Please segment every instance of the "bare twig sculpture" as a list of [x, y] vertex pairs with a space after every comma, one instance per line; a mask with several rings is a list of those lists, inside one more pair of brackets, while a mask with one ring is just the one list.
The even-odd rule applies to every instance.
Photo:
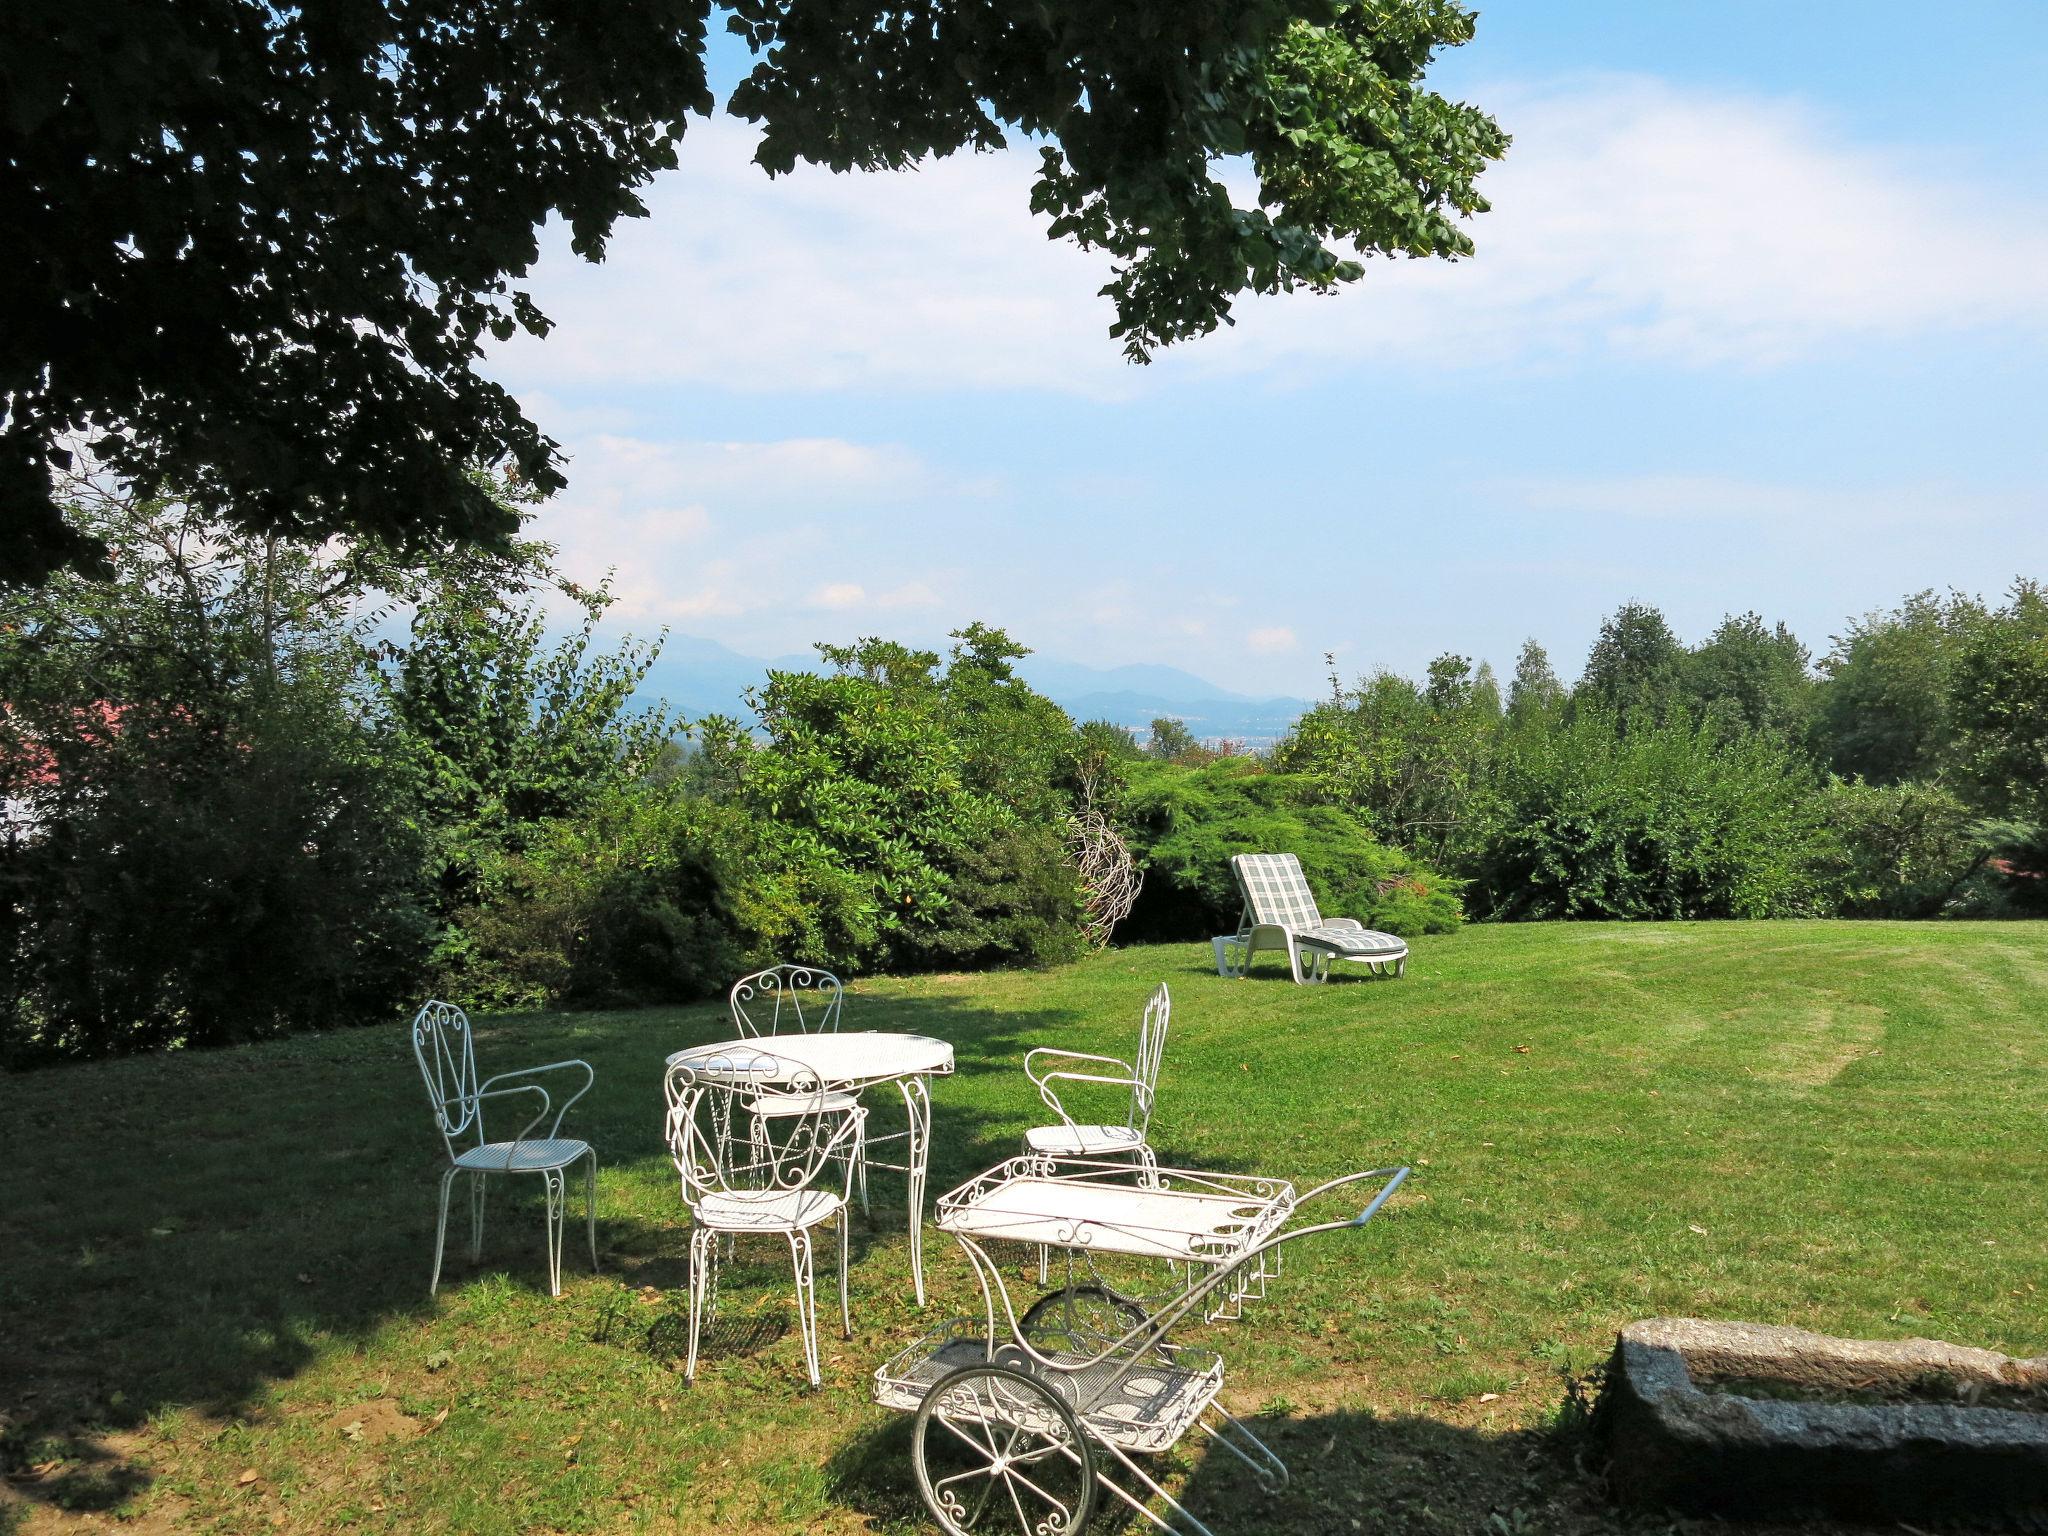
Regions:
[[1068, 847], [1079, 877], [1083, 898], [1083, 931], [1092, 947], [1106, 947], [1116, 926], [1131, 912], [1142, 888], [1143, 872], [1138, 868], [1126, 842], [1097, 801], [1096, 786], [1092, 778], [1083, 783], [1079, 807], [1069, 818]]

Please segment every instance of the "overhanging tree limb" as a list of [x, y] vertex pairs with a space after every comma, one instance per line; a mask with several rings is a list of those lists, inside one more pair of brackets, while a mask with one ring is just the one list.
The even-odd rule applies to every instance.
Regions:
[[[33, 581], [98, 553], [60, 514], [48, 478], [75, 437], [148, 494], [171, 490], [247, 530], [297, 539], [366, 534], [398, 548], [506, 541], [515, 525], [463, 470], [474, 463], [509, 464], [541, 494], [562, 484], [558, 446], [477, 368], [485, 338], [549, 329], [520, 282], [537, 256], [537, 228], [559, 217], [579, 255], [600, 260], [616, 219], [645, 213], [638, 190], [675, 160], [687, 117], [713, 110], [703, 61], [710, 0], [314, 0], [293, 9], [253, 0], [102, 0], [90, 7], [29, 0], [0, 10], [0, 446], [0, 581]], [[1236, 295], [1350, 281], [1362, 268], [1333, 244], [1368, 254], [1456, 257], [1472, 249], [1462, 221], [1485, 208], [1474, 179], [1507, 142], [1490, 118], [1422, 86], [1433, 51], [1468, 40], [1473, 20], [1454, 0], [932, 0], [738, 0], [726, 17], [760, 59], [728, 105], [763, 130], [757, 160], [773, 175], [806, 160], [840, 169], [895, 167], [1025, 134], [1043, 151], [1033, 202], [1053, 234], [1111, 254], [1117, 335], [1133, 360], [1227, 322]], [[1220, 176], [1236, 163], [1257, 183], [1253, 207], [1238, 207]]]

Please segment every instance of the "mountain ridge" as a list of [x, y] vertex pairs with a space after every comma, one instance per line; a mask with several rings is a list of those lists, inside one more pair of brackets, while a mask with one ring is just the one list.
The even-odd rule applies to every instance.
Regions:
[[[1162, 664], [1135, 663], [1103, 668], [1034, 653], [1016, 664], [1019, 676], [1078, 720], [1106, 720], [1144, 734], [1153, 718], [1167, 716], [1181, 720], [1198, 738], [1270, 741], [1284, 734], [1309, 703], [1289, 696], [1257, 697], [1229, 690], [1184, 669]], [[691, 719], [714, 713], [745, 715], [744, 692], [762, 681], [768, 670], [812, 670], [820, 664], [814, 654], [762, 658], [749, 656], [709, 638], [671, 634], [638, 692], [645, 703], [659, 699]]]

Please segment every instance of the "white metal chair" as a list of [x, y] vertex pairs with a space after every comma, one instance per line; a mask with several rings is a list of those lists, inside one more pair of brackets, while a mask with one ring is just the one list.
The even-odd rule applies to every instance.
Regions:
[[[1046, 1105], [1059, 1117], [1059, 1124], [1030, 1128], [1024, 1138], [1025, 1151], [1045, 1156], [1096, 1159], [1129, 1159], [1145, 1170], [1148, 1183], [1158, 1163], [1149, 1141], [1149, 1125], [1169, 1027], [1171, 1002], [1167, 985], [1162, 982], [1148, 1001], [1141, 1021], [1135, 1061], [1040, 1046], [1026, 1053], [1024, 1068]], [[1128, 1088], [1130, 1095], [1123, 1124], [1077, 1122], [1059, 1095], [1056, 1084]], [[1041, 1282], [1046, 1278], [1050, 1256], [1042, 1245], [1039, 1260]]]
[[[685, 1379], [694, 1379], [704, 1314], [716, 1315], [716, 1278], [720, 1247], [743, 1235], [780, 1235], [790, 1247], [809, 1382], [820, 1385], [813, 1271], [813, 1229], [836, 1219], [839, 1233], [839, 1284], [843, 1337], [851, 1337], [847, 1276], [852, 1164], [849, 1151], [866, 1113], [854, 1099], [827, 1091], [817, 1073], [797, 1059], [761, 1051], [673, 1063], [665, 1078], [665, 1135], [691, 1215], [689, 1329]], [[763, 1096], [779, 1101], [773, 1116], [760, 1113]]]
[[[1043, 1046], [1027, 1052], [1023, 1067], [1049, 1109], [1059, 1117], [1059, 1123], [1031, 1128], [1023, 1138], [1027, 1152], [1060, 1157], [1129, 1158], [1147, 1168], [1156, 1167], [1156, 1158], [1147, 1139], [1168, 1030], [1171, 1004], [1168, 988], [1163, 982], [1150, 997], [1142, 1018], [1134, 1061]], [[1083, 1084], [1130, 1089], [1124, 1123], [1078, 1123], [1059, 1095], [1058, 1085]]]
[[[459, 1174], [471, 1176], [471, 1260], [481, 1256], [486, 1178], [501, 1174], [533, 1174], [542, 1177], [545, 1192], [548, 1273], [551, 1295], [559, 1295], [566, 1209], [565, 1174], [579, 1162], [585, 1163], [587, 1230], [594, 1272], [598, 1266], [595, 1232], [596, 1152], [588, 1142], [560, 1136], [563, 1118], [595, 1081], [592, 1067], [577, 1059], [507, 1072], [479, 1082], [470, 1023], [461, 1008], [432, 999], [419, 1010], [412, 1023], [412, 1043], [450, 1163], [441, 1180], [431, 1293], [436, 1292], [442, 1267], [452, 1185]], [[519, 1095], [537, 1095], [540, 1108], [510, 1141], [491, 1141], [485, 1129], [485, 1101]], [[583, 1082], [557, 1108], [541, 1083], [523, 1080], [572, 1069], [583, 1073]], [[543, 1121], [549, 1122], [544, 1135], [533, 1134]]]
[[[779, 964], [741, 978], [729, 991], [729, 1008], [742, 1037], [757, 1038], [838, 1032], [843, 1001], [843, 985], [836, 975], [819, 967]], [[806, 1113], [808, 1099], [768, 1092], [756, 1096], [753, 1113], [757, 1127], [777, 1118]], [[846, 1153], [853, 1167], [862, 1212], [868, 1211], [867, 1170], [863, 1115], [856, 1117], [856, 1136]], [[858, 1105], [858, 1094], [827, 1090], [825, 1108], [843, 1114]]]
[[1361, 962], [1372, 976], [1402, 976], [1409, 948], [1399, 937], [1366, 928], [1354, 918], [1323, 918], [1295, 854], [1236, 854], [1229, 862], [1245, 903], [1237, 934], [1215, 939], [1219, 974], [1243, 978], [1253, 955], [1260, 947], [1285, 949], [1296, 984], [1325, 982], [1334, 960]]

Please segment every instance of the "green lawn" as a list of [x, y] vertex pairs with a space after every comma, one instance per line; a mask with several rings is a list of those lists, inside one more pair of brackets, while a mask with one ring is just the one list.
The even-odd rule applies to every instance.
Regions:
[[[1269, 959], [1250, 981], [1220, 981], [1196, 946], [1117, 951], [1058, 972], [863, 980], [847, 1003], [847, 1026], [917, 1029], [955, 1042], [960, 1072], [935, 1086], [934, 1192], [1011, 1152], [1036, 1103], [1017, 1065], [1031, 1044], [1128, 1050], [1147, 991], [1164, 977], [1176, 1000], [1154, 1139], [1169, 1160], [1314, 1179], [1396, 1159], [1417, 1165], [1410, 1189], [1372, 1228], [1299, 1244], [1267, 1302], [1206, 1336], [1230, 1360], [1230, 1400], [1266, 1411], [1297, 1479], [1277, 1500], [1188, 1446], [1168, 1467], [1216, 1532], [1584, 1530], [1617, 1523], [1572, 1465], [1566, 1379], [1598, 1362], [1623, 1322], [1655, 1313], [1747, 1318], [1868, 1336], [1930, 1335], [2022, 1353], [2048, 1351], [2040, 1177], [2048, 1111], [2048, 925], [1782, 924], [1484, 927], [1418, 943], [1406, 980], [1294, 989]], [[693, 1387], [679, 1373], [685, 1219], [659, 1138], [661, 1059], [677, 1046], [726, 1034], [716, 1007], [490, 1020], [478, 1033], [485, 1070], [579, 1054], [598, 1082], [570, 1125], [600, 1146], [602, 1276], [592, 1278], [573, 1226], [561, 1299], [545, 1297], [537, 1198], [496, 1182], [483, 1266], [457, 1241], [439, 1300], [425, 1297], [438, 1152], [402, 1026], [0, 1079], [0, 1460], [0, 1528], [462, 1531], [920, 1529], [903, 1424], [869, 1403], [869, 1372], [928, 1321], [908, 1301], [900, 1185], [879, 1175], [875, 1223], [856, 1232], [853, 1341], [826, 1334], [824, 1389], [804, 1389], [786, 1265], [767, 1248], [726, 1271], [718, 1345]], [[973, 1282], [949, 1240], [928, 1241], [934, 1315], [966, 1308]]]

